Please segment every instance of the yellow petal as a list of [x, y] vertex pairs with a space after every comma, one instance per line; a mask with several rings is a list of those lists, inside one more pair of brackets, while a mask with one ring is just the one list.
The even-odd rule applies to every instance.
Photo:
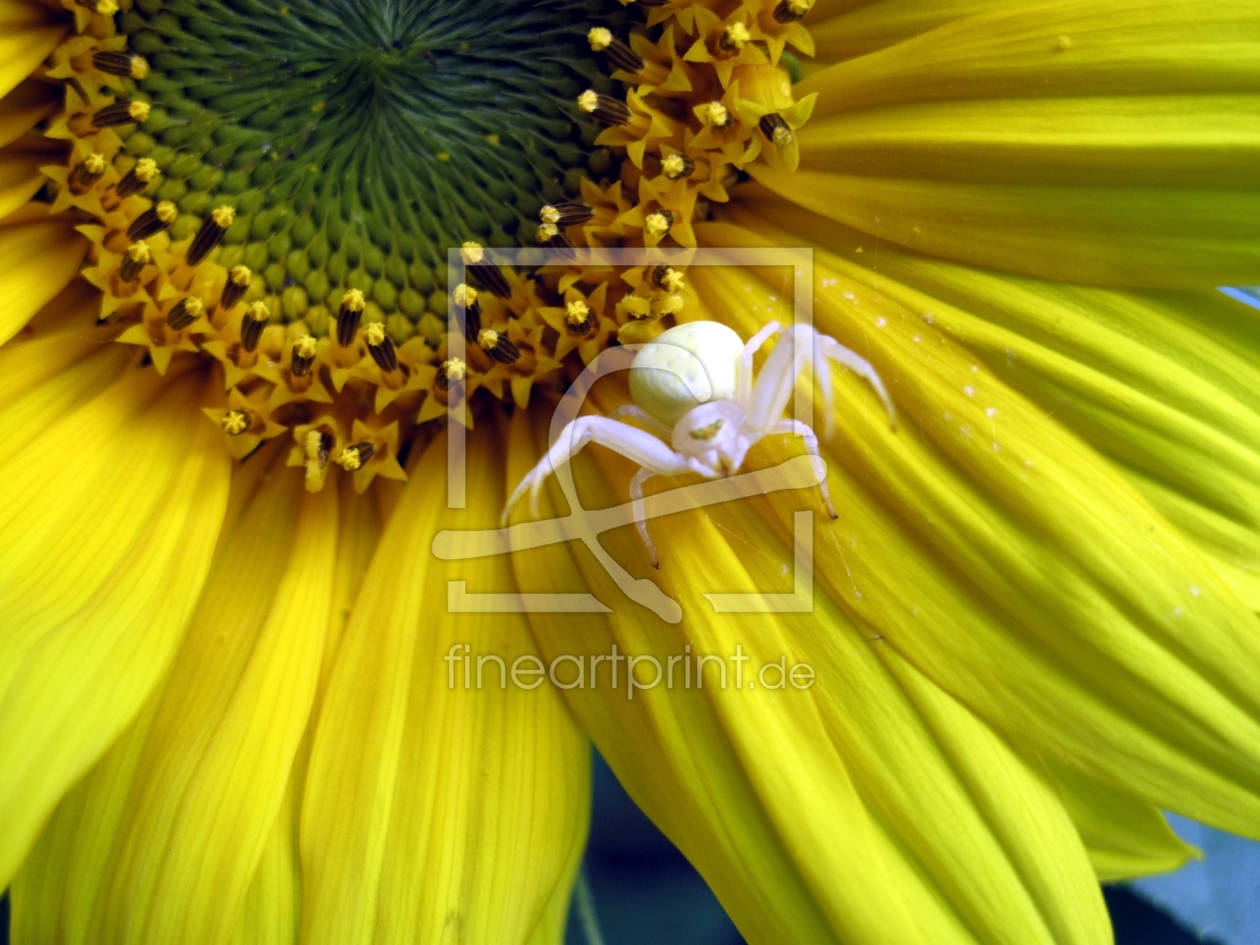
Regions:
[[[1197, 551], [1142, 497], [1121, 471], [1000, 380], [976, 357], [932, 325], [933, 311], [890, 299], [893, 281], [821, 250], [815, 257], [820, 286], [814, 308], [817, 326], [873, 360], [904, 420], [893, 434], [867, 389], [837, 375], [836, 438], [828, 449], [833, 494], [844, 514], [833, 526], [838, 542], [816, 548], [817, 572], [823, 584], [921, 671], [997, 727], [1112, 786], [1163, 807], [1242, 833], [1260, 833], [1260, 629], [1256, 618]], [[762, 219], [756, 233], [706, 226], [704, 239], [752, 244], [784, 237]], [[721, 300], [723, 291], [737, 297], [735, 275], [697, 290]], [[772, 495], [781, 531], [791, 527], [787, 508]]]
[[0, 149], [0, 219], [25, 204], [43, 185], [45, 179], [39, 168], [48, 161], [48, 154], [42, 150], [32, 150], [17, 144]]
[[[136, 806], [145, 799], [162, 802], [146, 784], [164, 728], [169, 743], [172, 699], [157, 692], [142, 715], [88, 775], [63, 800], [13, 885], [16, 941], [59, 941], [72, 945], [102, 942], [100, 907], [109, 904], [122, 850], [161, 829], [154, 819], [136, 824]], [[215, 566], [190, 637], [235, 613], [236, 625], [255, 597], [257, 614], [246, 616], [256, 632], [270, 604], [270, 595], [283, 580], [288, 551], [272, 547], [292, 541], [300, 489], [270, 474], [283, 449], [264, 450], [237, 469], [232, 482], [233, 504], [240, 506], [225, 523]], [[291, 781], [242, 905], [232, 937], [245, 943], [295, 941], [300, 897], [296, 873], [296, 822]], [[197, 746], [167, 744], [166, 764], [157, 771], [163, 787], [171, 787], [172, 771], [188, 773], [187, 751]], [[168, 690], [185, 686], [204, 694], [206, 680], [199, 675], [190, 683], [185, 679], [167, 683]], [[137, 912], [143, 897], [123, 889], [125, 911]], [[308, 534], [316, 519], [308, 514], [306, 538], [318, 547], [322, 536]], [[152, 730], [159, 705], [164, 706], [165, 724]], [[183, 734], [200, 743], [189, 731], [193, 720], [183, 719]], [[184, 809], [185, 791], [172, 798], [177, 809]], [[353, 583], [339, 574], [332, 584], [346, 587]], [[187, 649], [180, 659], [186, 677], [189, 658]], [[210, 940], [203, 934], [183, 939], [190, 942]], [[223, 836], [239, 839], [240, 830], [224, 831]], [[213, 614], [215, 602], [228, 614]]]
[[[490, 663], [482, 690], [464, 688], [447, 656], [468, 644], [471, 653], [512, 661], [533, 651], [528, 631], [521, 616], [448, 612], [449, 581], [466, 581], [469, 590], [511, 589], [511, 567], [505, 558], [455, 564], [435, 560], [429, 544], [439, 529], [493, 525], [504, 496], [498, 477], [470, 477], [468, 513], [445, 508], [445, 437], [439, 437], [420, 460], [387, 527], [342, 640], [319, 716], [302, 811], [303, 942], [341, 945], [439, 940], [455, 927], [468, 942], [525, 943], [534, 932], [584, 840], [589, 788], [589, 750], [555, 691], [499, 690], [495, 663]], [[470, 436], [469, 469], [492, 468], [495, 439], [491, 422]]]
[[128, 796], [160, 695], [152, 695], [139, 715], [83, 780], [63, 797], [13, 882], [11, 890], [13, 909], [12, 939], [17, 943], [39, 943], [56, 942], [66, 945], [85, 945], [94, 940], [90, 931], [94, 903], [108, 878], [107, 865]]
[[[1221, 576], [1252, 609], [1260, 608], [1260, 353], [1260, 315], [1218, 292], [1133, 294], [1006, 276], [883, 248], [876, 263], [889, 280], [880, 284], [881, 291], [911, 308], [932, 314], [932, 327], [967, 345], [998, 376], [1041, 406], [1125, 470], [1143, 494], [1213, 562]], [[796, 234], [860, 261], [850, 250], [862, 237], [801, 211], [759, 205], [761, 210]]]
[[290, 779], [290, 768], [306, 726], [317, 683], [333, 583], [337, 541], [337, 497], [333, 492], [305, 495], [299, 470], [286, 470], [280, 458], [222, 547], [158, 708], [119, 829], [120, 840], [112, 853], [93, 939], [100, 942], [148, 941], [226, 942], [271, 835]]
[[6, 9], [0, 12], [0, 96], [5, 95], [34, 72], [41, 62], [50, 54], [66, 31], [65, 26], [54, 24], [50, 11], [35, 3], [8, 4]]
[[87, 241], [77, 234], [67, 221], [38, 220], [31, 222], [0, 224], [0, 343], [7, 341], [17, 333], [36, 312], [63, 290], [77, 271], [87, 249]]
[[[634, 797], [703, 872], [748, 940], [759, 941], [954, 941], [1101, 942], [1108, 925], [1089, 865], [1051, 786], [1019, 760], [992, 732], [893, 653], [884, 654], [822, 594], [803, 615], [716, 613], [702, 593], [782, 589], [794, 556], [745, 502], [652, 521], [663, 565], [649, 577], [683, 607], [682, 624], [669, 624], [624, 597], [600, 569], [577, 556], [583, 577], [611, 613], [607, 619], [540, 617], [532, 624], [549, 657], [572, 652], [607, 654], [615, 640], [625, 653], [667, 661], [690, 652], [730, 660], [740, 647], [751, 658], [742, 681], [732, 660], [725, 688], [711, 664], [706, 688], [687, 688], [681, 667], [673, 681], [629, 696], [627, 686], [570, 690], [569, 699]], [[603, 475], [591, 472], [587, 456], [573, 463], [585, 506], [608, 505], [634, 468], [592, 450]], [[567, 590], [576, 580], [551, 551], [514, 554], [522, 590]], [[618, 528], [601, 539], [612, 557], [640, 575], [647, 560], [636, 532]], [[813, 666], [818, 682], [807, 690], [773, 688], [780, 673], [761, 669], [781, 658]], [[519, 430], [513, 440], [513, 466], [520, 475], [532, 455]]]
[[35, 441], [62, 417], [112, 384], [128, 370], [126, 352], [108, 343], [108, 329], [104, 332], [78, 330], [53, 333], [24, 342], [13, 342], [0, 348], [0, 424], [0, 440], [11, 443]]
[[[325, 691], [356, 597], [381, 536], [383, 516], [378, 513], [375, 502], [365, 500], [354, 491], [353, 477], [342, 477], [340, 483], [340, 526], [336, 575], [320, 687], [321, 694]], [[384, 482], [376, 484], [376, 497], [380, 497], [386, 486]]]
[[846, 0], [819, 0], [811, 10], [807, 21], [809, 33], [815, 41], [815, 57], [824, 63], [859, 56], [918, 35], [938, 26], [981, 13], [1010, 7], [1013, 0], [955, 0], [951, 2], [925, 3], [920, 0], [876, 0], [869, 2]]
[[1157, 5], [1130, 0], [1074, 1], [1030, 7], [1019, 5], [964, 19], [820, 72], [797, 86], [796, 94], [821, 93], [813, 122], [800, 133], [802, 170], [793, 176], [767, 167], [750, 167], [750, 173], [781, 196], [873, 236], [969, 263], [1078, 282], [1156, 286], [1249, 284], [1260, 279], [1259, 137], [1252, 131], [1260, 103], [1238, 76], [1254, 76], [1260, 13], [1246, 5], [1218, 5], [1208, 12], [1192, 0]]
[[0, 467], [4, 483], [0, 516], [0, 672], [0, 762], [8, 773], [0, 790], [0, 805], [7, 827], [0, 845], [0, 882], [9, 880], [62, 793], [89, 768], [138, 712], [149, 691], [167, 667], [206, 575], [227, 498], [228, 466], [219, 441], [195, 417], [196, 383], [185, 381], [162, 390], [143, 374], [120, 382], [39, 437], [39, 451], [12, 451]]
[[1114, 882], [1177, 869], [1189, 860], [1200, 855], [1196, 849], [1180, 840], [1157, 808], [1143, 804], [1086, 776], [1060, 765], [1053, 765], [1052, 772], [1066, 806], [1089, 852], [1091, 862], [1100, 882]]
[[301, 896], [297, 844], [297, 821], [294, 789], [291, 785], [267, 843], [236, 923], [231, 940], [232, 945], [293, 945], [297, 942], [300, 925]]
[[0, 146], [8, 145], [23, 135], [54, 110], [57, 104], [56, 87], [49, 83], [31, 79], [22, 83], [0, 100]]
[[[673, 692], [668, 700], [651, 691], [631, 702], [624, 697], [624, 678], [616, 702], [601, 700], [598, 682], [589, 683], [583, 700], [566, 693], [572, 707], [633, 798], [697, 866], [746, 937], [755, 942], [777, 935], [784, 941], [833, 942], [830, 924], [790, 855], [777, 838], [775, 825], [764, 809], [705, 699], [695, 692]], [[625, 636], [603, 617], [586, 613], [576, 616], [545, 613], [530, 623], [548, 661], [569, 652], [581, 656], [588, 666], [593, 655], [608, 656], [614, 641], [624, 650], [676, 654], [684, 644], [674, 633], [650, 622], [627, 623]], [[620, 592], [588, 569], [579, 569], [580, 558], [561, 544], [513, 554], [513, 564], [522, 593], [590, 593], [609, 606], [630, 606], [609, 596]], [[513, 416], [508, 461], [509, 483], [516, 483], [537, 461], [542, 445], [527, 413]], [[900, 910], [889, 915], [906, 942], [915, 942], [916, 932]], [[596, 508], [617, 502], [605, 485], [601, 495], [584, 503]], [[623, 542], [633, 561], [642, 556], [638, 577], [647, 558], [639, 547]], [[608, 686], [610, 662], [593, 669]], [[553, 512], [545, 490], [540, 505], [543, 515]], [[672, 750], [685, 734], [690, 733], [686, 751]], [[888, 885], [880, 897], [896, 895]]]
[[583, 852], [580, 847], [575, 847], [569, 874], [556, 885], [550, 901], [546, 907], [542, 918], [527, 941], [527, 945], [564, 945], [575, 877], [580, 866]]

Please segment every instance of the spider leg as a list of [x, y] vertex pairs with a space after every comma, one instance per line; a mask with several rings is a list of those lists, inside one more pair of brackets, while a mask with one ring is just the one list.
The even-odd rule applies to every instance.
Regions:
[[632, 510], [637, 528], [648, 551], [654, 568], [660, 569], [660, 562], [654, 544], [648, 532], [643, 487], [646, 481], [656, 475], [678, 475], [682, 472], [693, 471], [709, 478], [715, 478], [715, 472], [697, 461], [694, 457], [685, 459], [681, 454], [673, 453], [676, 465], [668, 468], [659, 465], [649, 464], [642, 466], [632, 479], [629, 488], [632, 501]]
[[[823, 463], [820, 453], [818, 440], [813, 430], [807, 425], [798, 421], [785, 419], [774, 424], [768, 434], [792, 434], [799, 435], [804, 439], [806, 450], [819, 464]], [[820, 469], [819, 488], [824, 506], [831, 519], [837, 519], [838, 515], [830, 499], [824, 466]]]
[[834, 431], [833, 402], [833, 381], [829, 367], [826, 363], [824, 348], [822, 341], [826, 337], [815, 332], [813, 339], [813, 358], [812, 362], [819, 389], [822, 395], [824, 407], [823, 413], [824, 419], [823, 439], [830, 442]]
[[737, 390], [736, 403], [747, 411], [753, 387], [753, 356], [771, 336], [781, 331], [783, 327], [776, 321], [770, 321], [747, 342], [742, 350], [737, 367]]
[[[870, 363], [850, 349], [842, 345], [832, 337], [819, 335], [818, 340], [819, 349], [826, 357], [843, 365], [868, 382], [874, 390], [886, 409], [892, 427], [896, 428], [896, 416], [894, 406], [878, 373]], [[828, 397], [827, 423], [831, 423], [830, 397]]]
[[672, 429], [666, 424], [649, 414], [639, 406], [632, 404], [627, 404], [615, 408], [608, 416], [613, 419], [619, 419], [623, 417], [630, 417], [641, 423], [653, 433], [668, 443], [672, 436]]
[[824, 408], [826, 420], [825, 435], [830, 435], [832, 419], [832, 388], [829, 373], [822, 362], [827, 359], [841, 364], [869, 382], [890, 415], [890, 423], [895, 427], [895, 410], [876, 369], [867, 361], [829, 336], [821, 335], [805, 324], [790, 327], [767, 360], [755, 382], [748, 410], [748, 425], [750, 429], [764, 433], [782, 416], [792, 395], [797, 381], [804, 370], [806, 359], [813, 354], [814, 370], [824, 396]]
[[767, 432], [784, 413], [797, 381], [804, 368], [805, 361], [813, 347], [814, 331], [807, 325], [794, 325], [786, 329], [755, 380], [747, 407], [748, 428], [761, 434]]
[[630, 482], [629, 490], [632, 500], [632, 507], [636, 526], [644, 543], [647, 547], [653, 567], [659, 570], [660, 564], [658, 555], [648, 531], [643, 488], [644, 483], [657, 473], [647, 466], [640, 468]]
[[678, 475], [687, 471], [685, 460], [664, 443], [651, 434], [632, 426], [609, 418], [592, 416], [576, 419], [565, 426], [549, 450], [520, 482], [506, 503], [501, 519], [501, 527], [506, 527], [510, 513], [528, 491], [532, 510], [537, 513], [537, 497], [548, 474], [567, 461], [589, 443], [594, 442], [614, 450], [642, 466], [653, 468], [660, 474]]

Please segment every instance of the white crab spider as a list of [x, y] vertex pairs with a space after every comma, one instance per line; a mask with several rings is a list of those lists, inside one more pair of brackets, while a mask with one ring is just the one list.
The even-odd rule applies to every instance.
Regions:
[[[818, 439], [809, 425], [782, 416], [810, 354], [819, 368], [829, 359], [844, 365], [869, 382], [894, 420], [893, 405], [877, 372], [863, 357], [805, 325], [791, 325], [754, 379], [753, 355], [770, 337], [785, 331], [778, 322], [770, 322], [745, 344], [732, 329], [715, 321], [688, 322], [666, 331], [637, 352], [630, 368], [630, 390], [636, 404], [619, 407], [610, 417], [586, 416], [567, 423], [544, 458], [523, 478], [507, 502], [501, 519], [504, 527], [512, 510], [528, 491], [534, 509], [545, 477], [591, 442], [599, 443], [641, 464], [629, 487], [636, 524], [656, 568], [660, 564], [647, 528], [642, 485], [653, 476], [692, 473], [711, 479], [731, 476], [739, 471], [751, 446], [768, 435], [793, 434], [803, 437], [808, 454], [819, 459]], [[816, 373], [824, 395], [827, 438], [831, 432], [831, 398], [830, 371], [819, 369]], [[824, 477], [819, 487], [829, 515], [836, 518]], [[647, 430], [619, 421], [616, 417], [632, 417]]]

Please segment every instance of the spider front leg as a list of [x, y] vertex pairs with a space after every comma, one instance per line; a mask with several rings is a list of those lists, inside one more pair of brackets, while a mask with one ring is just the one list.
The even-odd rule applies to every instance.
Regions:
[[829, 373], [822, 361], [831, 360], [844, 365], [869, 382], [889, 413], [890, 421], [895, 427], [895, 413], [891, 401], [877, 372], [870, 363], [829, 336], [822, 335], [805, 325], [795, 325], [786, 331], [770, 355], [755, 382], [748, 407], [748, 424], [751, 429], [766, 432], [782, 417], [798, 380], [812, 354], [816, 373], [824, 395], [825, 436], [830, 438], [832, 419], [832, 399]]
[[[820, 453], [818, 439], [811, 427], [799, 421], [785, 419], [778, 422], [770, 429], [769, 434], [795, 434], [801, 436], [804, 440], [807, 453], [820, 465], [824, 463]], [[830, 518], [834, 520], [838, 518], [838, 514], [830, 499], [824, 465], [819, 471], [819, 489], [824, 506]]]
[[532, 512], [537, 515], [537, 499], [547, 475], [574, 456], [588, 443], [594, 442], [612, 449], [659, 475], [679, 475], [688, 471], [685, 459], [653, 435], [636, 427], [606, 417], [582, 417], [566, 425], [548, 451], [522, 480], [507, 501], [501, 519], [501, 527], [506, 527], [511, 512], [525, 494], [529, 492]]
[[745, 345], [741, 352], [737, 369], [737, 386], [736, 403], [747, 411], [753, 388], [753, 356], [765, 343], [770, 337], [782, 330], [782, 326], [776, 321], [771, 321], [753, 336]]
[[643, 487], [645, 481], [658, 473], [647, 467], [641, 467], [630, 482], [630, 493], [632, 500], [632, 509], [637, 529], [648, 550], [653, 567], [659, 570], [660, 564], [659, 559], [652, 540], [648, 532]]
[[[844, 365], [869, 383], [883, 404], [888, 414], [891, 428], [896, 428], [896, 415], [894, 406], [876, 369], [867, 361], [850, 349], [840, 344], [833, 338], [823, 335], [816, 335], [818, 351], [828, 359]], [[830, 371], [821, 371], [826, 377], [824, 390], [827, 409], [825, 415], [825, 437], [829, 439], [832, 431], [832, 419], [830, 385]]]

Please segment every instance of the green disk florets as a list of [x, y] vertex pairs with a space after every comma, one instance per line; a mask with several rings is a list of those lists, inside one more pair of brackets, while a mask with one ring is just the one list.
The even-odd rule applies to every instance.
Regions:
[[595, 132], [572, 103], [582, 89], [607, 85], [584, 37], [592, 22], [607, 23], [621, 6], [609, 0], [298, 0], [275, 4], [237, 0], [140, 0], [117, 20], [131, 50], [148, 58], [152, 73], [137, 84], [140, 95], [154, 102], [150, 115], [125, 141], [130, 154], [152, 158], [163, 172], [151, 195], [175, 203], [181, 212], [171, 237], [189, 237], [215, 206], [229, 205], [237, 211], [218, 252], [221, 265], [248, 265], [283, 302], [283, 319], [303, 318], [314, 305], [335, 308], [346, 288], [358, 288], [387, 314], [400, 313], [413, 322], [427, 310], [445, 313], [445, 249], [471, 239], [490, 245], [516, 245], [518, 232], [532, 238], [540, 206], [566, 198], [587, 165]]

